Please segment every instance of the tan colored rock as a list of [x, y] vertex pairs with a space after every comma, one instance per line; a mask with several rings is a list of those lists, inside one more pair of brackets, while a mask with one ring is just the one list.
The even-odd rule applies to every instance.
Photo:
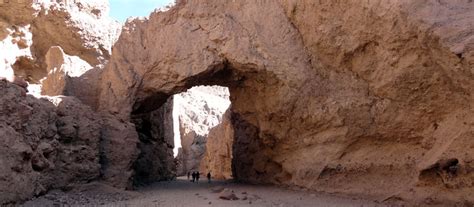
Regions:
[[[176, 159], [179, 164], [177, 167], [177, 175], [180, 176], [185, 175], [191, 171], [196, 171], [200, 170], [201, 161], [205, 155], [208, 136], [210, 129], [221, 123], [223, 114], [229, 106], [230, 102], [228, 97], [229, 95], [227, 88], [216, 86], [200, 86], [198, 87], [194, 87], [183, 93], [173, 96], [175, 113], [177, 116], [179, 127], [181, 146], [181, 153]], [[202, 171], [204, 175], [208, 171]]]
[[212, 179], [232, 179], [232, 159], [234, 136], [234, 131], [231, 120], [231, 113], [228, 109], [223, 116], [222, 121], [220, 124], [211, 129], [207, 137], [206, 147], [206, 151], [203, 159], [200, 164], [200, 171], [207, 175], [210, 171]]
[[[447, 186], [431, 181], [423, 187], [418, 184], [427, 177], [424, 172], [440, 160], [455, 158], [459, 160], [459, 168], [472, 169], [471, 143], [468, 139], [473, 132], [474, 77], [470, 61], [459, 57], [453, 49], [465, 44], [472, 44], [471, 25], [472, 4], [467, 1], [445, 1], [425, 5], [413, 0], [384, 2], [380, 1], [329, 1], [325, 2], [283, 0], [279, 1], [243, 1], [221, 2], [181, 1], [167, 12], [156, 12], [147, 20], [135, 20], [128, 23], [114, 48], [113, 56], [103, 75], [100, 108], [126, 120], [130, 120], [130, 115], [155, 110], [169, 96], [200, 84], [216, 84], [230, 87], [234, 129], [233, 176], [239, 180], [300, 186], [319, 191], [367, 195], [383, 200], [393, 197], [419, 202], [431, 199], [434, 194], [437, 202], [453, 203], [465, 200], [472, 203], [473, 173], [467, 170], [453, 178], [455, 185]], [[441, 27], [456, 23], [458, 19], [464, 23], [446, 37], [443, 29], [430, 30], [438, 22], [446, 21]], [[441, 18], [435, 21], [423, 21], [427, 16], [418, 17], [416, 8], [428, 11], [448, 11], [441, 14], [428, 12], [428, 17]], [[467, 6], [459, 18], [448, 19], [449, 14], [456, 13], [456, 5]], [[469, 46], [462, 54], [471, 54]], [[462, 38], [453, 42], [451, 37]]]
[[65, 95], [74, 94], [73, 89], [74, 87], [69, 79], [73, 77], [79, 77], [92, 68], [88, 63], [77, 57], [69, 56], [65, 54], [63, 50], [60, 47], [56, 46], [55, 47], [51, 47], [46, 55], [47, 70], [48, 74], [46, 78], [42, 80], [42, 95], [54, 96], [61, 95]]
[[70, 56], [64, 53], [61, 47], [55, 46], [56, 47], [51, 47], [46, 56], [47, 72], [48, 74], [45, 78], [41, 80], [41, 95], [54, 96], [61, 95], [74, 96], [80, 99], [84, 103], [92, 107], [96, 106], [97, 98], [97, 85], [99, 81], [100, 68], [94, 68], [85, 61], [76, 56]]
[[235, 195], [234, 191], [231, 190], [226, 188], [227, 189], [225, 189], [221, 192], [219, 194], [219, 198], [225, 200], [239, 200], [239, 198]]
[[[25, 0], [20, 3], [15, 1], [10, 1], [0, 5], [0, 49], [9, 52], [0, 54], [0, 75], [9, 76], [13, 73], [31, 84], [30, 92], [34, 94], [40, 91], [40, 80], [48, 75], [46, 55], [51, 47], [61, 47], [65, 54], [76, 56], [85, 61], [90, 65], [97, 66], [96, 70], [92, 70], [83, 77], [77, 78], [75, 89], [84, 88], [91, 85], [95, 88], [100, 74], [100, 70], [106, 63], [110, 56], [112, 46], [120, 32], [120, 24], [108, 17], [109, 10], [107, 1], [92, 1], [88, 0], [74, 1], [39, 1]], [[85, 92], [85, 90], [78, 90], [74, 95], [87, 104], [96, 107], [97, 92]], [[69, 95], [66, 93], [51, 92], [52, 86], [48, 86], [46, 94], [63, 95]], [[71, 72], [76, 69], [72, 68]]]

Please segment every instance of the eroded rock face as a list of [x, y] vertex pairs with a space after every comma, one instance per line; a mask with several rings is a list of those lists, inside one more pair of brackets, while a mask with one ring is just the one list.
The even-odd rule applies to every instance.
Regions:
[[232, 179], [232, 159], [234, 136], [234, 131], [233, 126], [231, 120], [231, 113], [229, 109], [224, 113], [222, 118], [222, 122], [218, 125], [212, 128], [209, 132], [207, 139], [206, 146], [206, 150], [199, 167], [200, 171], [205, 175], [209, 172], [211, 173], [212, 179]]
[[[201, 161], [206, 153], [206, 145], [208, 138], [209, 131], [214, 127], [221, 123], [224, 112], [230, 106], [229, 95], [227, 88], [216, 86], [201, 86], [197, 87], [194, 87], [186, 92], [173, 96], [176, 113], [178, 116], [179, 125], [179, 129], [181, 140], [181, 154], [177, 157], [178, 169], [177, 174], [178, 176], [185, 175], [191, 171], [196, 171], [200, 170]], [[208, 171], [202, 171], [201, 173], [203, 173]]]
[[64, 97], [50, 98], [51, 100], [42, 99], [38, 100], [33, 97], [22, 94], [23, 89], [3, 80], [0, 84], [0, 91], [2, 95], [0, 102], [0, 137], [2, 141], [0, 145], [0, 162], [2, 166], [0, 173], [0, 203], [16, 202], [43, 193], [52, 188], [57, 188], [65, 186], [71, 183], [78, 183], [90, 181], [98, 178], [100, 170], [99, 159], [99, 146], [101, 119], [88, 107], [80, 103], [77, 99], [70, 97]]
[[[0, 6], [0, 49], [7, 52], [0, 54], [0, 77], [11, 77], [15, 75], [24, 79], [31, 84], [30, 93], [39, 94], [41, 90], [40, 80], [46, 77], [52, 66], [48, 64], [53, 56], [49, 55], [49, 60], [46, 56], [51, 47], [60, 47], [66, 56], [65, 61], [74, 60], [64, 65], [84, 65], [83, 62], [98, 68], [102, 68], [109, 58], [112, 45], [118, 37], [121, 25], [108, 17], [108, 1], [92, 1], [88, 0], [74, 1], [53, 1], [12, 0], [3, 2]], [[69, 78], [73, 83], [68, 85], [78, 85], [75, 92], [64, 92], [52, 91], [51, 82], [61, 82], [61, 79], [51, 81], [59, 76], [55, 74], [48, 78], [49, 85], [42, 94], [55, 95], [74, 95], [95, 108], [97, 96], [96, 92], [86, 92], [77, 88], [86, 88], [92, 83], [94, 88], [101, 71], [92, 71], [82, 78], [79, 82]], [[68, 73], [79, 71], [76, 68]], [[64, 87], [58, 86], [62, 91]]]
[[[390, 198], [416, 200], [424, 202], [454, 202], [473, 198], [472, 143], [469, 139], [473, 133], [474, 123], [472, 110], [474, 82], [472, 64], [467, 54], [471, 54], [472, 9], [473, 3], [469, 1], [447, 1], [425, 4], [410, 0], [385, 2], [379, 1], [332, 1], [324, 2], [283, 0], [279, 1], [234, 1], [223, 4], [219, 1], [181, 1], [169, 11], [152, 14], [149, 20], [136, 20], [128, 23], [114, 49], [112, 60], [104, 72], [100, 104], [102, 109], [129, 121], [131, 115], [154, 110], [171, 95], [200, 84], [216, 84], [230, 87], [234, 130], [233, 175], [239, 180], [295, 185], [322, 191], [369, 195], [382, 199]], [[450, 33], [442, 32], [455, 20], [447, 17], [454, 12], [464, 24]], [[449, 179], [440, 179], [437, 174], [447, 175], [450, 167], [459, 169], [455, 176], [449, 175]], [[457, 158], [458, 164], [444, 168], [438, 162]], [[465, 44], [461, 57], [456, 49]]]
[[138, 135], [134, 124], [116, 118], [109, 114], [103, 114], [103, 125], [101, 130], [100, 151], [101, 178], [107, 183], [113, 186], [118, 186], [125, 189], [126, 188], [130, 189], [132, 186], [133, 177], [134, 173], [133, 169], [133, 165], [139, 154], [139, 150], [137, 146], [139, 142]]
[[42, 80], [42, 95], [54, 96], [66, 94], [68, 88], [67, 84], [70, 84], [71, 81], [65, 80], [72, 77], [79, 77], [92, 68], [88, 63], [77, 57], [68, 56], [64, 52], [61, 47], [55, 46], [56, 47], [51, 47], [46, 55], [46, 59], [48, 76]]

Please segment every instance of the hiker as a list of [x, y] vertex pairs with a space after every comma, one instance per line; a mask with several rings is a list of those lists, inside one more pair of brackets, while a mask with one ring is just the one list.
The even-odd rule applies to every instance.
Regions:
[[188, 182], [190, 179], [190, 173], [191, 175], [190, 171], [187, 172], [187, 176]]
[[194, 172], [192, 172], [192, 182], [195, 182], [196, 177], [196, 173]]
[[207, 175], [208, 183], [212, 182], [211, 181], [211, 174], [209, 171]]
[[200, 181], [199, 180], [200, 174], [198, 170], [196, 173], [196, 182]]

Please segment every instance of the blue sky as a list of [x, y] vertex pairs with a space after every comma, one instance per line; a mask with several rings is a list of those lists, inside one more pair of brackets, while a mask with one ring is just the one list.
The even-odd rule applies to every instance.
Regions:
[[135, 17], [140, 16], [148, 16], [155, 8], [162, 7], [174, 2], [174, 0], [109, 0], [110, 6], [110, 13], [111, 17], [123, 23], [127, 18], [131, 16]]

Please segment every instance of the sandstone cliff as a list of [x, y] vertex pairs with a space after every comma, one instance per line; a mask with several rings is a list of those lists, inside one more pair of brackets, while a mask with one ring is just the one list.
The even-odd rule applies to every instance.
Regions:
[[[422, 3], [413, 0], [387, 1], [298, 1], [292, 0], [270, 1], [206, 1], [180, 1], [170, 11], [153, 13], [149, 20], [134, 20], [126, 25], [114, 49], [111, 61], [104, 72], [100, 108], [128, 120], [130, 115], [154, 110], [169, 96], [183, 91], [195, 85], [216, 84], [229, 87], [232, 104], [234, 132], [233, 159], [233, 176], [240, 180], [298, 186], [321, 191], [365, 195], [369, 195], [381, 200], [403, 199], [429, 203], [463, 201], [472, 202], [473, 157], [471, 136], [474, 128], [472, 105], [474, 84], [472, 61], [472, 20], [473, 3], [469, 1], [443, 1]], [[455, 169], [455, 173], [446, 170]]]

